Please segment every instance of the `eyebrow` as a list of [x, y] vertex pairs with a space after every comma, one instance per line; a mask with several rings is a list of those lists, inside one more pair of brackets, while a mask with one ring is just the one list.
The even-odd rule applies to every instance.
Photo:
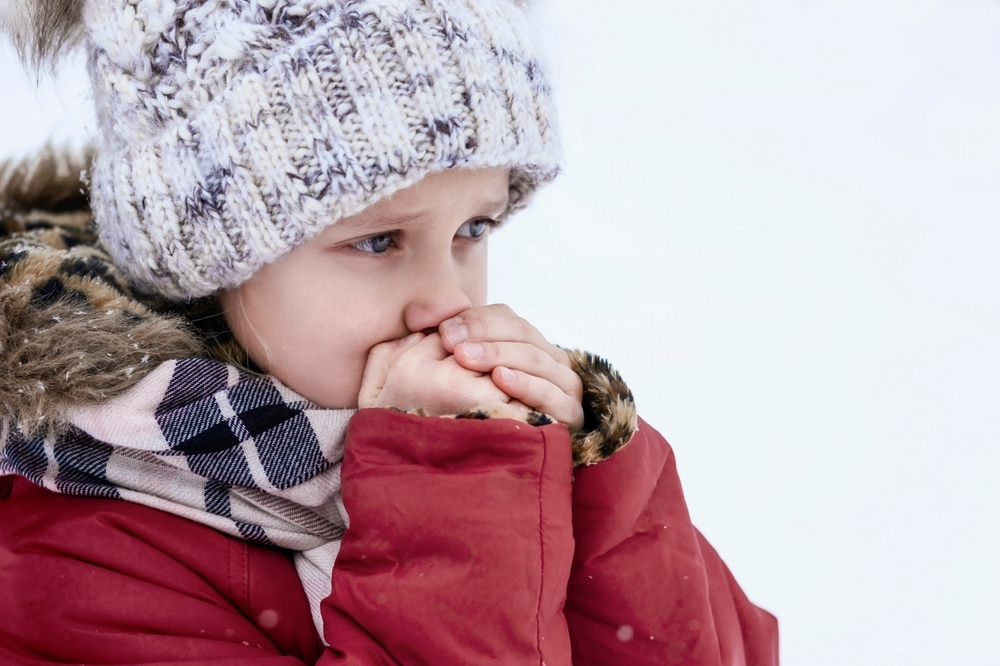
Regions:
[[488, 215], [492, 217], [496, 217], [501, 215], [506, 211], [509, 206], [509, 195], [505, 195], [502, 199], [487, 201], [476, 211], [476, 215]]
[[347, 229], [354, 233], [363, 233], [381, 231], [397, 225], [403, 225], [427, 217], [425, 213], [417, 213], [413, 214], [407, 214], [397, 217], [386, 217], [382, 216], [359, 220], [353, 220], [349, 222], [342, 221], [338, 221], [337, 226], [343, 229]]
[[[368, 231], [379, 231], [393, 226], [400, 225], [429, 218], [430, 214], [425, 210], [406, 211], [398, 217], [390, 217], [378, 216], [370, 219], [356, 220], [346, 224], [340, 225], [342, 229], [346, 227], [353, 232], [364, 233]], [[469, 219], [474, 219], [478, 217], [497, 217], [503, 214], [509, 206], [509, 195], [499, 199], [494, 199], [484, 202], [472, 211]]]

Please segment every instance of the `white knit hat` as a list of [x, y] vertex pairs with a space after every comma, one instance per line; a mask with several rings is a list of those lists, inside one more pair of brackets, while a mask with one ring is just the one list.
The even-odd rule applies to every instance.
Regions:
[[558, 173], [559, 148], [550, 93], [523, 9], [513, 0], [82, 0], [84, 36], [102, 136], [91, 175], [92, 205], [102, 242], [120, 266], [143, 287], [175, 300], [199, 297], [243, 283], [265, 265], [312, 238], [325, 227], [434, 172], [455, 166], [511, 168], [510, 209], [522, 207], [529, 193]]

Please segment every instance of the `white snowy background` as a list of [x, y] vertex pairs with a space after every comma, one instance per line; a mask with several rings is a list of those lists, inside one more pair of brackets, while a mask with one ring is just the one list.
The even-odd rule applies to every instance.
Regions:
[[[567, 152], [566, 174], [492, 241], [491, 297], [509, 303], [555, 341], [603, 353], [620, 369], [636, 393], [641, 413], [673, 443], [693, 519], [721, 553], [750, 597], [780, 617], [784, 666], [993, 664], [1000, 611], [1000, 21], [999, 0], [535, 0], [556, 85]], [[50, 138], [79, 144], [94, 127], [79, 59], [63, 67], [59, 80], [35, 86], [7, 48], [0, 52], [0, 156], [23, 156]]]

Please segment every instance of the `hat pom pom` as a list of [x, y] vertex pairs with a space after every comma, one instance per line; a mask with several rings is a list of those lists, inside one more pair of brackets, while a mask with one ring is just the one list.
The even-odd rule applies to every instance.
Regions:
[[0, 0], [0, 30], [12, 43], [25, 65], [37, 70], [47, 65], [54, 66], [62, 54], [77, 44], [83, 35], [82, 17], [82, 0]]

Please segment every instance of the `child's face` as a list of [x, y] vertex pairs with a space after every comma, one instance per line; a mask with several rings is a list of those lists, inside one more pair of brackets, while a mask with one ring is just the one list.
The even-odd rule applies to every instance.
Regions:
[[342, 219], [277, 262], [265, 266], [252, 280], [221, 295], [227, 321], [236, 337], [260, 367], [306, 398], [324, 407], [356, 407], [368, 353], [374, 345], [438, 327], [441, 322], [469, 308], [485, 305], [487, 289], [487, 244], [490, 228], [507, 207], [509, 172], [502, 169], [450, 169], [430, 176], [351, 217]]

